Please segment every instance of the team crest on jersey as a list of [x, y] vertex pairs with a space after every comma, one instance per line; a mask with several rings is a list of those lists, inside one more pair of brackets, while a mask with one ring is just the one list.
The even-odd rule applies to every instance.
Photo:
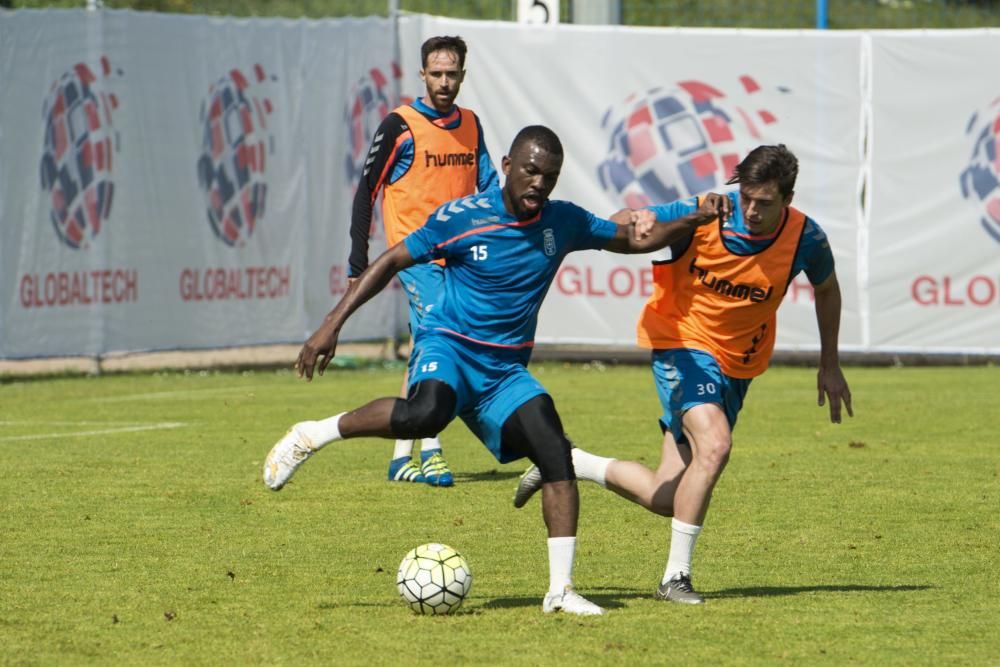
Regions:
[[549, 228], [543, 229], [543, 246], [545, 254], [550, 257], [556, 255], [556, 245], [553, 230]]

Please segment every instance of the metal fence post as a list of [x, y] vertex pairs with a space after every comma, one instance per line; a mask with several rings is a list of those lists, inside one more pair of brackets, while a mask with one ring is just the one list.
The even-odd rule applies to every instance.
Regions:
[[816, 29], [824, 30], [828, 28], [828, 0], [816, 0]]

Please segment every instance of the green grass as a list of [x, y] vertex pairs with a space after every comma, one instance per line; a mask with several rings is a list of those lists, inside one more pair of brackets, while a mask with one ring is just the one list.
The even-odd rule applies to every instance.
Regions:
[[[518, 512], [509, 503], [521, 465], [498, 465], [459, 422], [442, 436], [458, 482], [452, 490], [383, 482], [390, 444], [362, 439], [333, 445], [305, 466], [283, 492], [271, 493], [260, 482], [261, 460], [272, 443], [296, 420], [328, 415], [399, 388], [400, 369], [338, 370], [308, 385], [287, 372], [167, 373], [3, 381], [0, 385], [0, 448], [4, 465], [0, 496], [0, 632], [3, 664], [540, 664], [562, 655], [584, 664], [996, 664], [1000, 482], [995, 402], [1000, 370], [981, 368], [849, 369], [857, 416], [837, 427], [815, 403], [814, 373], [805, 369], [775, 368], [754, 383], [737, 429], [733, 457], [719, 485], [695, 558], [695, 583], [709, 598], [705, 607], [689, 608], [655, 601], [651, 595], [666, 562], [667, 522], [591, 484], [581, 484], [582, 511], [575, 577], [578, 589], [611, 611], [605, 618], [583, 619], [542, 615], [539, 604], [547, 582], [545, 536], [537, 500]], [[654, 462], [658, 457], [657, 400], [646, 368], [541, 364], [535, 372], [554, 395], [572, 438], [596, 452]], [[443, 541], [465, 554], [476, 577], [471, 596], [456, 617], [417, 617], [398, 599], [393, 582], [398, 561], [413, 545]], [[109, 431], [171, 422], [182, 426], [143, 431]]]

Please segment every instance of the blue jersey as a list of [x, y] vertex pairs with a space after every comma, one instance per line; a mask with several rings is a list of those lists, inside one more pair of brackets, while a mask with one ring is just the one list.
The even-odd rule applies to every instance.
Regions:
[[[804, 270], [811, 284], [818, 285], [827, 279], [834, 271], [834, 260], [826, 235], [816, 222], [807, 216], [789, 278], [789, 282], [800, 272]], [[764, 237], [755, 237], [747, 229], [739, 202], [739, 194], [730, 192], [726, 195], [731, 199], [733, 215], [724, 225], [722, 231], [722, 240], [727, 249], [735, 254], [742, 255], [754, 254], [768, 247], [773, 241], [777, 234]], [[667, 204], [647, 207], [655, 213], [658, 221], [670, 221], [692, 213], [699, 207], [696, 196]]]
[[604, 248], [616, 233], [617, 225], [566, 201], [547, 201], [538, 216], [519, 222], [504, 207], [501, 187], [493, 187], [485, 192], [445, 204], [432, 214], [425, 225], [408, 236], [403, 242], [416, 262], [425, 262], [441, 258], [446, 259], [444, 297], [424, 316], [421, 330], [437, 330], [472, 342], [506, 348], [530, 348], [533, 344], [539, 308], [564, 257], [571, 251]]

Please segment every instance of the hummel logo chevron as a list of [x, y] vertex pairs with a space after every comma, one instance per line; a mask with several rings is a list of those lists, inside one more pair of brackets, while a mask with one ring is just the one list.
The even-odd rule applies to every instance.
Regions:
[[449, 221], [452, 216], [445, 213], [457, 214], [467, 210], [472, 210], [477, 208], [488, 209], [490, 206], [488, 198], [481, 198], [473, 199], [473, 197], [468, 197], [462, 200], [456, 200], [451, 202], [447, 205], [440, 208], [435, 217], [438, 221], [445, 222]]

